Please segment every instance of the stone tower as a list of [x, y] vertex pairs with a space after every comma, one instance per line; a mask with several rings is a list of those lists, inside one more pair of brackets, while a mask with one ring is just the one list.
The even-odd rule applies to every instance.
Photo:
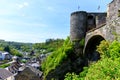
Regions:
[[70, 35], [71, 41], [79, 41], [83, 38], [84, 38], [86, 34], [87, 24], [86, 25], [87, 21], [87, 13], [84, 11], [76, 11], [78, 12], [74, 12], [71, 14], [70, 25]]

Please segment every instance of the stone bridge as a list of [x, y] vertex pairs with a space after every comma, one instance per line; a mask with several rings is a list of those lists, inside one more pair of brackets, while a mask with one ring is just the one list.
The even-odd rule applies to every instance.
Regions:
[[117, 19], [110, 22], [108, 23], [110, 24], [107, 24], [105, 23], [96, 28], [94, 28], [86, 32], [85, 41], [85, 45], [83, 51], [84, 55], [88, 57], [89, 55], [87, 54], [89, 54], [94, 57], [96, 57], [98, 56], [94, 54], [98, 53], [96, 51], [97, 47], [100, 43], [102, 40], [112, 41], [115, 40], [115, 36], [116, 38], [115, 34], [120, 35], [119, 31], [120, 33], [120, 18], [117, 18]]
[[104, 25], [97, 28], [95, 28], [91, 30], [86, 33], [85, 40], [84, 53], [88, 54], [89, 52], [90, 54], [90, 51], [94, 52], [92, 51], [96, 50], [96, 46], [99, 45], [102, 40], [106, 40], [106, 26], [104, 23]]

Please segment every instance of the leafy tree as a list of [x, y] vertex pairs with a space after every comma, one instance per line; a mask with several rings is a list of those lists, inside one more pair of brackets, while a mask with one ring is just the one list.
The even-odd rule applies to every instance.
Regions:
[[22, 57], [24, 56], [16, 49], [11, 49], [11, 52], [10, 53], [15, 56]]
[[10, 52], [10, 47], [9, 46], [5, 46], [4, 51], [11, 53]]
[[4, 48], [2, 47], [0, 47], [0, 51], [4, 51]]
[[[55, 51], [56, 50], [62, 46], [64, 41], [63, 39], [47, 39], [45, 43], [37, 43], [33, 44], [33, 48], [35, 52], [36, 53], [43, 54]], [[43, 51], [44, 51], [44, 52], [43, 53]]]

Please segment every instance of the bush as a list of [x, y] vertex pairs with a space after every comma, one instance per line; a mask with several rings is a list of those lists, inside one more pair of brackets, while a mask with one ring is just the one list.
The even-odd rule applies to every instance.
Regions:
[[80, 80], [79, 77], [79, 75], [77, 75], [74, 73], [67, 73], [64, 80]]
[[97, 51], [100, 53], [102, 58], [107, 58], [105, 57], [115, 59], [115, 58], [119, 58], [120, 56], [120, 42], [115, 40], [111, 43], [107, 41], [102, 41], [100, 45], [97, 47]]
[[5, 68], [11, 65], [9, 64], [2, 64], [1, 66], [0, 64], [0, 68]]
[[108, 57], [110, 57], [110, 53], [109, 55], [108, 51], [110, 43], [110, 42], [104, 40], [102, 41], [101, 42], [99, 46], [97, 46], [97, 51], [101, 54], [99, 55], [103, 58]]
[[88, 68], [88, 73], [86, 75], [85, 79], [89, 79], [88, 80], [90, 79], [95, 80], [115, 80], [119, 78], [120, 78], [119, 76], [120, 74], [120, 62], [117, 60], [113, 60], [110, 58], [106, 58], [104, 59], [99, 61], [95, 64], [91, 65], [89, 69]]
[[69, 74], [71, 73], [66, 74], [65, 79], [66, 80], [120, 80], [120, 42], [119, 42], [115, 40], [114, 41], [110, 43], [107, 41], [102, 41], [100, 45], [99, 45], [97, 50], [101, 55], [102, 58], [96, 63], [92, 64], [87, 68], [83, 68], [85, 69], [78, 75], [74, 74], [76, 73]]
[[108, 52], [109, 53], [111, 58], [113, 59], [118, 58], [120, 57], [120, 42], [119, 42], [115, 40], [116, 41], [113, 41], [109, 47]]
[[73, 48], [71, 42], [69, 38], [67, 38], [62, 47], [55, 51], [50, 55], [49, 55], [43, 63], [42, 65], [42, 69], [44, 73], [45, 78], [49, 72], [53, 70], [58, 66], [66, 59], [68, 54], [70, 54], [73, 50]]
[[11, 49], [11, 54], [15, 56], [22, 57], [23, 55], [16, 49]]
[[26, 61], [28, 60], [23, 59], [19, 62], [24, 63], [28, 62]]

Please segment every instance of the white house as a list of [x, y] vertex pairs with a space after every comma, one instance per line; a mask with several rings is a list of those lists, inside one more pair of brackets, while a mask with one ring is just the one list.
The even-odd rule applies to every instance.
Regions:
[[1, 52], [0, 50], [0, 60], [10, 60], [12, 58], [10, 54], [7, 52]]
[[2, 52], [0, 52], [0, 60], [4, 59], [2, 57]]
[[15, 80], [14, 74], [13, 74], [9, 71], [5, 69], [0, 68], [0, 80]]

